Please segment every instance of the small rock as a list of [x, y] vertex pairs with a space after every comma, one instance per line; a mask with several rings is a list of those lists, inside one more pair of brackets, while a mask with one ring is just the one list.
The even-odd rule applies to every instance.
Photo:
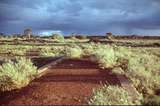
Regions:
[[78, 102], [81, 102], [80, 98], [79, 100], [78, 98]]
[[73, 97], [74, 100], [80, 103], [82, 101], [78, 98], [76, 97]]
[[77, 97], [73, 97], [74, 100], [77, 101], [78, 101], [78, 98]]

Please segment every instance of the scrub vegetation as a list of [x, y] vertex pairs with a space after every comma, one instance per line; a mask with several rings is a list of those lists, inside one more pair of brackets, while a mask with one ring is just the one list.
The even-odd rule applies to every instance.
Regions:
[[143, 98], [141, 94], [138, 99], [138, 100], [135, 101], [128, 93], [126, 90], [120, 87], [116, 86], [106, 86], [102, 87], [102, 88], [98, 90], [94, 90], [93, 93], [93, 95], [89, 102], [89, 105], [139, 105], [142, 103], [139, 101], [143, 100]]
[[7, 61], [0, 66], [0, 91], [8, 91], [16, 89], [20, 89], [20, 88], [24, 87], [29, 84], [29, 82], [35, 78], [36, 78], [37, 73], [37, 69], [33, 64], [31, 61], [31, 60], [23, 58], [18, 58], [14, 61], [16, 62], [9, 60]]
[[[16, 46], [12, 45], [0, 45], [0, 54], [5, 53], [12, 54], [13, 56], [17, 54], [21, 55], [25, 55], [27, 51], [32, 50], [30, 49], [35, 49], [39, 51], [41, 56], [51, 56], [55, 57], [60, 56], [64, 56], [68, 58], [81, 58], [89, 55], [91, 61], [93, 61], [99, 64], [99, 67], [107, 71], [111, 71], [112, 73], [121, 74], [127, 76], [132, 82], [134, 86], [138, 91], [140, 95], [142, 95], [138, 101], [134, 101], [123, 88], [112, 86], [105, 86], [98, 90], [94, 90], [93, 96], [92, 96], [88, 104], [95, 105], [113, 105], [117, 104], [121, 105], [146, 104], [160, 104], [160, 99], [156, 92], [160, 90], [160, 48], [149, 48], [141, 47], [143, 48], [138, 47], [138, 48], [127, 46], [120, 46], [115, 43], [111, 44], [106, 44], [89, 42], [85, 43], [81, 42], [82, 43], [66, 43], [64, 38], [54, 35], [53, 38], [60, 42], [65, 42], [65, 45], [54, 45], [34, 46], [20, 45]], [[7, 91], [20, 88], [26, 86], [32, 79], [36, 78], [37, 70], [36, 68], [29, 59], [21, 58], [20, 59], [16, 59], [16, 63], [10, 60], [3, 63], [0, 67], [0, 91]], [[75, 39], [72, 38], [71, 40]], [[77, 37], [76, 40], [77, 42]]]

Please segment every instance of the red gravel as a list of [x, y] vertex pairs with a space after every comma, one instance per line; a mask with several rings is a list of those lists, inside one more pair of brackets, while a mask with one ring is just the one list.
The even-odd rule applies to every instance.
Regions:
[[115, 75], [110, 75], [112, 74], [107, 73], [103, 70], [98, 69], [97, 65], [88, 61], [84, 60], [64, 60], [64, 61], [48, 70], [48, 73], [44, 76], [31, 82], [28, 86], [18, 91], [9, 92], [9, 93], [1, 95], [0, 98], [0, 102], [1, 104], [14, 105], [86, 105], [93, 92], [93, 89], [96, 89], [100, 87], [104, 84], [110, 84], [119, 85], [119, 81], [117, 79]]

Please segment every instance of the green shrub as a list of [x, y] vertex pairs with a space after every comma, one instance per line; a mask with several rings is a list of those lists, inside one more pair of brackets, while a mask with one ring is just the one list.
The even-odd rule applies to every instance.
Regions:
[[128, 62], [128, 58], [130, 55], [130, 51], [127, 49], [122, 47], [118, 47], [114, 45], [110, 45], [96, 44], [89, 44], [91, 45], [87, 45], [87, 47], [83, 46], [82, 45], [84, 56], [85, 54], [92, 55], [92, 58], [95, 58], [91, 60], [94, 60], [100, 64], [98, 65], [102, 68], [109, 68], [111, 69], [115, 67], [120, 66], [123, 70], [123, 68], [127, 68]]
[[147, 105], [154, 106], [159, 106], [160, 104], [160, 96], [154, 95], [146, 97], [146, 99], [145, 99], [143, 104], [147, 106]]
[[56, 40], [56, 42], [64, 42], [64, 40], [65, 40], [63, 35], [59, 34], [54, 34], [53, 33], [52, 38]]
[[144, 105], [146, 105], [159, 106], [160, 104], [160, 96], [154, 95], [146, 97], [146, 99], [144, 101]]
[[96, 59], [94, 60], [98, 60], [97, 61], [99, 64], [101, 68], [113, 68], [116, 64], [116, 58], [114, 50], [111, 46], [99, 46], [98, 44], [98, 48], [97, 48], [95, 52], [94, 50], [94, 54]]
[[88, 56], [92, 54], [93, 54], [94, 50], [95, 45], [94, 47], [95, 44], [92, 42], [85, 44], [80, 44], [79, 46], [83, 51], [83, 55]]
[[129, 58], [128, 71], [127, 70], [126, 74], [133, 82], [136, 88], [141, 92], [145, 94], [153, 94], [155, 89], [159, 89], [160, 85], [160, 73], [157, 71], [160, 70], [160, 60], [159, 58], [155, 56], [144, 52], [141, 52], [137, 51], [139, 52], [134, 52], [134, 54], [131, 54], [133, 55]]
[[140, 97], [138, 101], [134, 101], [132, 97], [130, 96], [129, 96], [128, 92], [123, 89], [123, 88], [116, 86], [104, 86], [104, 87], [100, 89], [93, 92], [93, 95], [89, 102], [89, 105], [139, 105], [141, 104], [142, 96]]
[[98, 62], [101, 68], [109, 68], [113, 70], [111, 71], [117, 74], [124, 74], [129, 78], [131, 79], [134, 85], [137, 89], [140, 92], [144, 94], [154, 94], [155, 89], [159, 89], [160, 87], [160, 72], [157, 70], [160, 70], [160, 58], [156, 55], [152, 54], [152, 51], [147, 51], [144, 49], [136, 49], [123, 47], [112, 45], [108, 45], [98, 44], [93, 46], [97, 47], [93, 49], [93, 52], [95, 60]]
[[27, 53], [25, 52], [33, 48], [33, 46], [29, 46], [25, 45], [26, 46], [22, 45], [15, 45], [17, 46], [13, 45], [1, 45], [0, 48], [1, 49], [0, 52], [5, 53], [9, 53], [11, 55], [24, 55]]
[[70, 46], [72, 47], [67, 46], [65, 49], [65, 56], [69, 58], [80, 58], [82, 56], [82, 52], [81, 48], [75, 45]]
[[159, 59], [160, 53], [154, 50], [155, 51], [149, 50], [136, 48], [116, 46], [114, 45], [92, 44], [89, 44], [88, 49], [84, 45], [82, 46], [84, 50], [88, 52], [88, 54], [90, 54], [94, 61], [98, 62], [101, 68], [109, 68], [111, 69], [113, 73], [119, 74], [123, 74], [127, 76], [133, 83], [137, 90], [145, 95], [154, 95], [156, 89], [160, 89], [160, 71], [159, 73], [160, 67], [160, 57]]
[[40, 54], [44, 56], [55, 56], [55, 53], [52, 52], [50, 47], [45, 47], [47, 48], [44, 48], [40, 50]]
[[46, 48], [42, 48], [40, 51], [41, 55], [46, 56], [54, 56], [52, 57], [56, 56], [60, 56], [64, 54], [62, 52], [64, 51], [64, 47], [44, 47]]
[[11, 91], [9, 90], [19, 89], [29, 84], [29, 82], [35, 78], [37, 74], [37, 69], [33, 64], [31, 61], [31, 60], [23, 58], [19, 58], [19, 60], [17, 57], [17, 61], [16, 63], [14, 62], [9, 60], [7, 63], [2, 64], [2, 66], [0, 66], [0, 91]]

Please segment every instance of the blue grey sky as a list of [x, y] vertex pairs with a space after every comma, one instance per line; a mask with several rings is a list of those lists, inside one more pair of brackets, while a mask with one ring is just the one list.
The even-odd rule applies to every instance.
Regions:
[[0, 32], [9, 33], [23, 33], [24, 28], [32, 28], [34, 33], [39, 34], [48, 34], [54, 32], [65, 34], [75, 33], [80, 34], [91, 34], [93, 35], [98, 34], [102, 35], [107, 32], [111, 32], [114, 34], [131, 34], [154, 35], [160, 35], [160, 0], [0, 0]]

